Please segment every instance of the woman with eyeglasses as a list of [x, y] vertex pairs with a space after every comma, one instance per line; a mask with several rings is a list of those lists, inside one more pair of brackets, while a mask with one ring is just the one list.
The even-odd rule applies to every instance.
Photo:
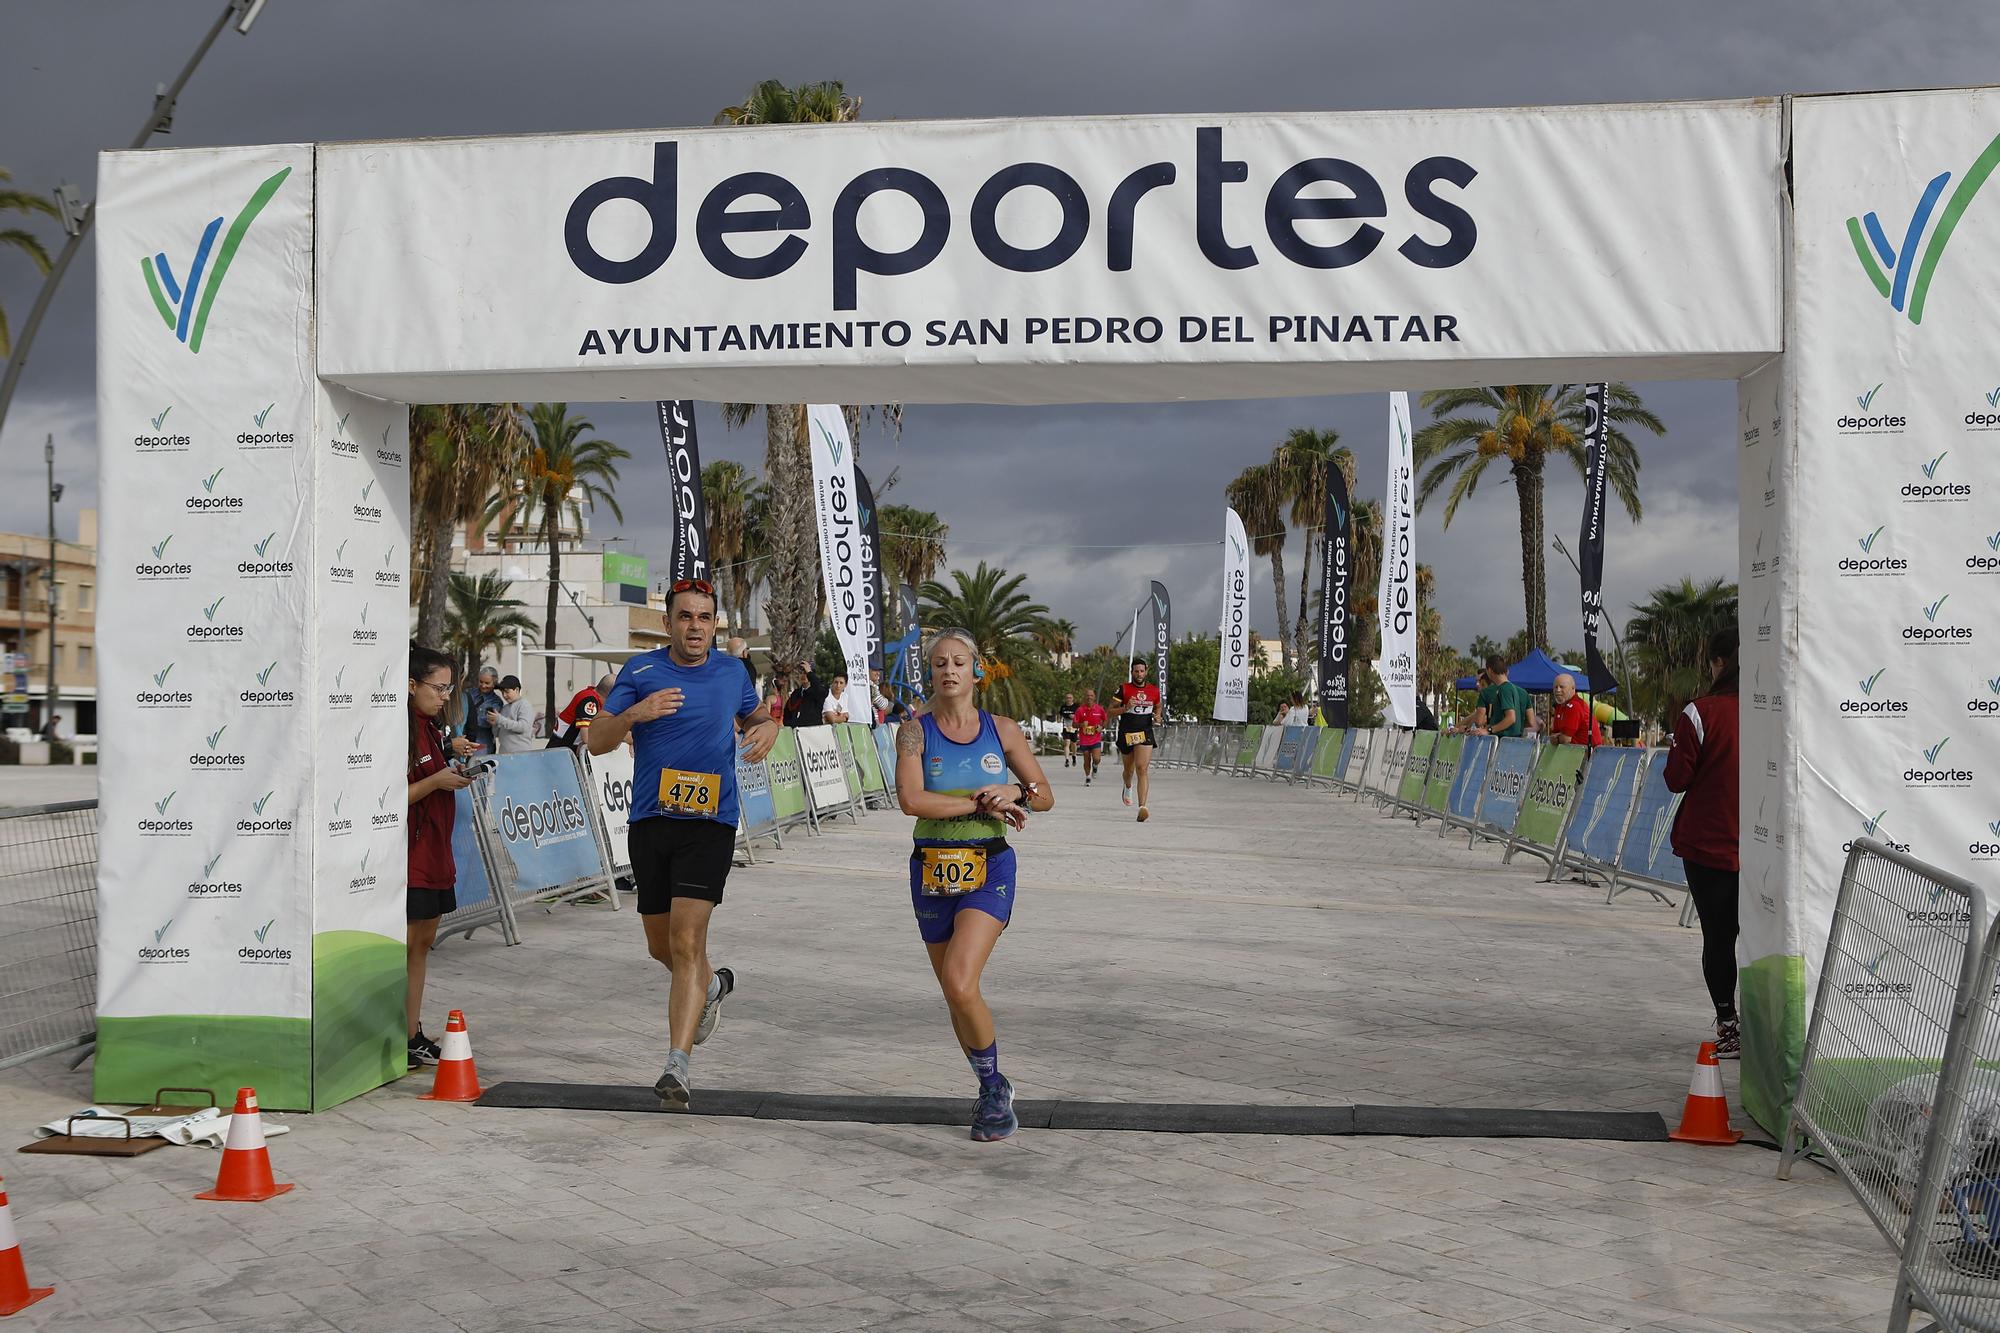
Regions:
[[[1005, 835], [1025, 826], [1029, 811], [1049, 811], [1054, 803], [1042, 770], [1017, 722], [978, 709], [973, 694], [983, 672], [976, 643], [964, 629], [945, 629], [934, 638], [926, 656], [932, 678], [932, 702], [927, 712], [902, 724], [898, 731], [897, 786], [900, 809], [916, 818], [909, 879], [918, 927], [949, 1011], [954, 1033], [980, 1083], [970, 1138], [983, 1143], [1009, 1137], [1017, 1128], [1010, 1082], [1001, 1074], [994, 1017], [980, 989], [983, 971], [1012, 914], [1016, 885], [1015, 854]], [[1019, 780], [1006, 780], [1010, 768]]]
[[471, 785], [473, 779], [453, 764], [454, 747], [472, 748], [462, 736], [448, 746], [438, 722], [451, 697], [454, 673], [452, 659], [441, 652], [411, 644], [409, 664], [410, 745], [409, 749], [406, 919], [408, 1068], [438, 1063], [441, 1048], [422, 1031], [421, 1012], [428, 960], [441, 916], [455, 909], [455, 860], [451, 843], [457, 791]]

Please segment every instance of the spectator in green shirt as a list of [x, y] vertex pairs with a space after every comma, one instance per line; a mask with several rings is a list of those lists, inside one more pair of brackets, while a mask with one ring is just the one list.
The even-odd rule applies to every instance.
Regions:
[[1526, 691], [1509, 680], [1505, 661], [1496, 654], [1486, 659], [1486, 673], [1491, 683], [1480, 692], [1474, 716], [1473, 734], [1501, 737], [1517, 737], [1523, 734], [1531, 715], [1530, 699]]

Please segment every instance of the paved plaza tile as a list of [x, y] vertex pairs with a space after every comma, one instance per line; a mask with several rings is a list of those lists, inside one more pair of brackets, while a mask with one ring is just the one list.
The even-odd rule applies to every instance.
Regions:
[[[1893, 1256], [1834, 1177], [1809, 1166], [1779, 1183], [1771, 1151], [1577, 1141], [1025, 1131], [1006, 1144], [972, 1145], [962, 1129], [466, 1107], [419, 1102], [424, 1075], [291, 1124], [271, 1154], [295, 1192], [259, 1206], [195, 1203], [217, 1163], [200, 1149], [167, 1149], [129, 1162], [17, 1155], [5, 1175], [32, 1278], [58, 1293], [15, 1320], [26, 1328], [319, 1330], [1012, 1329], [1675, 1330], [1880, 1329], [1893, 1290]], [[1005, 1067], [1022, 1097], [1123, 1101], [1383, 1104], [1649, 1111], [1676, 1118], [1708, 1016], [1695, 934], [1646, 897], [1540, 881], [1539, 867], [1299, 786], [1178, 773], [1158, 776], [1151, 823], [1137, 825], [1108, 784], [1056, 768], [1057, 809], [1020, 834], [1021, 906], [988, 974]], [[815, 838], [799, 834], [733, 875], [712, 950], [741, 983], [693, 1068], [702, 1089], [970, 1097], [971, 1077], [954, 1045], [911, 918], [904, 862], [910, 821], [879, 812]], [[431, 964], [430, 1028], [449, 1006], [468, 1012], [482, 1079], [650, 1084], [664, 1056], [664, 973], [646, 954], [628, 907], [527, 911], [518, 948], [488, 933], [443, 944]], [[88, 1099], [88, 1076], [52, 1059], [0, 1074], [0, 1109], [17, 1134]]]

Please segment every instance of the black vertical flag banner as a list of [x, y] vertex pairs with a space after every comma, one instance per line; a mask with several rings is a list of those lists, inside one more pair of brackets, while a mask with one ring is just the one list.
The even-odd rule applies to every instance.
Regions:
[[672, 477], [672, 500], [673, 538], [668, 570], [669, 584], [684, 579], [714, 580], [709, 553], [700, 463], [692, 400], [662, 400], [657, 402], [660, 429]]
[[858, 465], [854, 470], [857, 494], [863, 587], [862, 598], [866, 610], [865, 639], [868, 660], [871, 668], [879, 670], [884, 668], [884, 621], [885, 605], [880, 563], [881, 545], [875, 500], [870, 483]]
[[1596, 638], [1602, 613], [1601, 589], [1604, 557], [1607, 471], [1606, 452], [1605, 383], [1595, 383], [1584, 386], [1586, 476], [1585, 503], [1578, 548], [1584, 640], [1589, 693], [1599, 693], [1615, 688], [1615, 678], [1600, 654]]
[[921, 701], [923, 697], [922, 653], [918, 595], [914, 584], [905, 582], [898, 585], [899, 622], [902, 632], [900, 661], [896, 669], [900, 674], [900, 683], [907, 699]]
[[1165, 722], [1164, 712], [1167, 696], [1169, 647], [1171, 640], [1171, 613], [1169, 592], [1162, 583], [1156, 580], [1151, 582], [1151, 596], [1154, 613], [1154, 647], [1155, 659], [1154, 678], [1160, 695], [1162, 715], [1160, 721]]
[[1348, 726], [1350, 604], [1352, 567], [1351, 528], [1351, 504], [1344, 473], [1329, 460], [1327, 468], [1325, 517], [1321, 554], [1321, 597], [1319, 623], [1319, 675], [1318, 706], [1325, 726], [1336, 728]]

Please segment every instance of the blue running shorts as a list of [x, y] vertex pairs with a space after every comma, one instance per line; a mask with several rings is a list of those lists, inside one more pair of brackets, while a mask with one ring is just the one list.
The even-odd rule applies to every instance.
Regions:
[[1010, 846], [988, 855], [986, 882], [982, 888], [956, 896], [935, 896], [924, 893], [921, 886], [922, 858], [914, 852], [910, 859], [910, 878], [913, 907], [921, 937], [928, 944], [945, 943], [952, 938], [956, 913], [969, 908], [984, 912], [1004, 924], [1009, 923], [1016, 893], [1016, 865], [1014, 849]]

